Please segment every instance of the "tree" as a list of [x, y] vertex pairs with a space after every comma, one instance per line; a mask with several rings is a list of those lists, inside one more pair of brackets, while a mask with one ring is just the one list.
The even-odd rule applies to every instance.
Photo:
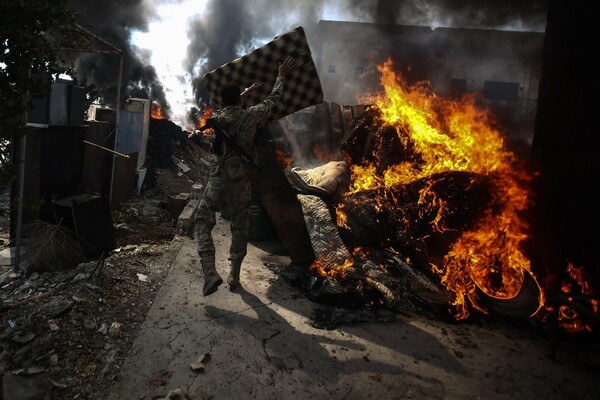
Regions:
[[4, 187], [14, 178], [13, 167], [9, 161], [12, 140], [25, 132], [26, 113], [31, 107], [31, 99], [48, 95], [53, 78], [62, 73], [72, 74], [71, 69], [62, 57], [61, 48], [66, 47], [73, 48], [81, 39], [80, 33], [74, 28], [77, 15], [67, 8], [67, 0], [3, 0], [0, 4], [0, 187]]

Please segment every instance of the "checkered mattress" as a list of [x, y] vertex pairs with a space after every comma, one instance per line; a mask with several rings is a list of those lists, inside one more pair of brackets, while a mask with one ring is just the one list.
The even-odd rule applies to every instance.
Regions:
[[256, 82], [266, 83], [261, 88], [247, 95], [247, 105], [253, 105], [263, 100], [270, 92], [277, 77], [279, 64], [288, 56], [294, 57], [296, 61], [296, 67], [287, 77], [281, 102], [277, 107], [261, 124], [267, 123], [323, 101], [323, 94], [319, 78], [308, 46], [303, 28], [299, 27], [289, 32], [277, 37], [271, 42], [204, 75], [202, 79], [204, 85], [210, 94], [215, 107], [220, 108], [219, 88], [226, 83], [236, 83], [242, 90]]

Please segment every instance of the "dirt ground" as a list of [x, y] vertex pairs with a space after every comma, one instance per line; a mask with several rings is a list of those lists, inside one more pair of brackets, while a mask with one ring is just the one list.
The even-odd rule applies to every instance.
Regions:
[[[316, 301], [298, 276], [302, 269], [288, 264], [280, 243], [268, 241], [250, 243], [241, 276], [242, 286], [232, 291], [225, 282], [213, 296], [201, 296], [202, 280], [194, 241], [186, 238], [147, 316], [107, 400], [119, 400], [124, 398], [163, 399], [179, 388], [189, 393], [191, 399], [233, 399], [290, 400], [319, 399], [351, 400], [442, 399], [446, 400], [591, 399], [598, 390], [597, 369], [585, 363], [591, 358], [574, 347], [560, 347], [555, 360], [549, 357], [549, 332], [531, 321], [505, 320], [493, 317], [478, 317], [463, 321], [454, 320], [445, 312], [417, 306], [406, 300], [401, 312], [397, 309], [356, 307], [330, 301]], [[226, 275], [229, 240], [227, 221], [218, 218], [214, 233], [218, 271]]]
[[[10, 265], [0, 265], [0, 370], [4, 400], [29, 399], [104, 399], [109, 395], [125, 361], [132, 355], [134, 340], [142, 334], [143, 324], [169, 272], [169, 268], [181, 245], [176, 228], [176, 221], [167, 209], [169, 197], [190, 192], [192, 185], [206, 181], [206, 155], [201, 148], [188, 145], [180, 135], [176, 139], [158, 140], [149, 152], [149, 184], [113, 215], [117, 248], [104, 259], [97, 258], [66, 266], [58, 262], [43, 270], [15, 273]], [[548, 352], [551, 335], [547, 327], [542, 327], [531, 321], [514, 321], [482, 317], [459, 323], [417, 306], [409, 317], [412, 324], [425, 330], [433, 329], [440, 342], [446, 337], [452, 339], [453, 354], [444, 356], [452, 363], [468, 357], [471, 368], [478, 369], [501, 389], [498, 398], [518, 397], [527, 378], [514, 385], [506, 381], [517, 372], [521, 374], [522, 369], [505, 365], [490, 365], [490, 354], [524, 354], [530, 345], [537, 347], [531, 379], [538, 384], [546, 379], [552, 380], [564, 370], [564, 379], [560, 382], [548, 381], [549, 387], [587, 384], [572, 391], [572, 399], [593, 399], [600, 386], [587, 378], [596, 372], [600, 364], [597, 353], [581, 353], [571, 339], [569, 346], [561, 346], [555, 354], [560, 362], [551, 359]], [[318, 329], [331, 330], [341, 326], [372, 325], [375, 332], [381, 322], [371, 314], [349, 313], [337, 307], [322, 305], [312, 319]], [[2, 196], [0, 211], [0, 234], [5, 252], [8, 245], [9, 195], [5, 192]], [[414, 363], [429, 364], [428, 349], [415, 349]], [[428, 393], [408, 390], [403, 398], [426, 399]], [[376, 385], [389, 377], [373, 372], [368, 378]], [[164, 382], [158, 377], [148, 385], [162, 386]], [[364, 363], [368, 372], [369, 351], [365, 351]], [[301, 288], [296, 288], [294, 296], [303, 297]], [[174, 129], [165, 122], [160, 122], [165, 130]], [[329, 398], [346, 398], [341, 392]], [[342, 357], [345, 349], [341, 348], [335, 357]], [[163, 143], [168, 143], [169, 152], [165, 153]], [[439, 366], [443, 374], [443, 361], [438, 361]], [[177, 161], [191, 169], [185, 171]], [[407, 341], [409, 337], [399, 337], [398, 341]]]
[[[169, 200], [181, 194], [189, 194], [193, 184], [206, 182], [206, 152], [186, 139], [183, 132], [167, 120], [152, 120], [154, 136], [149, 140], [147, 162], [148, 172], [146, 181], [139, 196], [135, 196], [112, 213], [116, 248], [103, 259], [99, 256], [91, 258], [74, 254], [75, 242], [69, 233], [45, 224], [40, 225], [51, 233], [55, 241], [46, 243], [57, 252], [40, 268], [30, 268], [25, 272], [15, 273], [9, 261], [0, 266], [0, 374], [3, 378], [4, 400], [12, 399], [26, 387], [38, 387], [32, 398], [57, 399], [98, 399], [103, 397], [119, 372], [119, 365], [123, 362], [168, 271], [170, 250], [177, 233], [176, 220], [168, 208]], [[10, 221], [10, 191], [5, 188], [0, 197], [0, 238], [5, 255], [9, 255]], [[21, 257], [25, 267], [28, 254]]]

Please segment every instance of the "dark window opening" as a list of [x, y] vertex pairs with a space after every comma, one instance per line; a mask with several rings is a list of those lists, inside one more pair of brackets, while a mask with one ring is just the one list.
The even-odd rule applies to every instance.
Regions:
[[517, 101], [519, 97], [519, 83], [504, 82], [490, 81], [484, 81], [484, 98], [491, 100], [498, 100]]

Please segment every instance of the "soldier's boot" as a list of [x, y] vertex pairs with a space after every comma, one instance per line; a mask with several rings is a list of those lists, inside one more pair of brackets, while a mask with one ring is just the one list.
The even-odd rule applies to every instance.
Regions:
[[242, 260], [238, 260], [232, 259], [231, 262], [231, 266], [230, 273], [227, 279], [228, 284], [229, 284], [232, 289], [236, 288], [240, 283], [240, 275]]
[[223, 282], [223, 280], [216, 270], [215, 263], [215, 257], [213, 256], [201, 258], [201, 261], [204, 277], [203, 295], [207, 296], [215, 292], [218, 288]]

